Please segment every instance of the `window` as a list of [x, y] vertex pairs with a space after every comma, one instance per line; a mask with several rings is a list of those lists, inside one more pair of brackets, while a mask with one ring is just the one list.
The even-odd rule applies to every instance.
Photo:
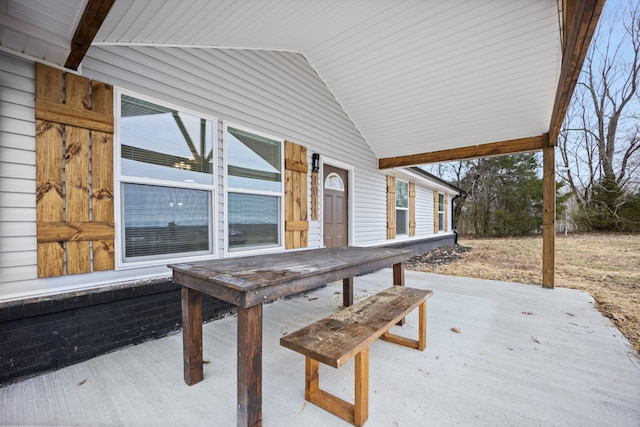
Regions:
[[445, 209], [444, 194], [439, 193], [438, 196], [438, 231], [444, 231], [445, 219]]
[[283, 141], [256, 134], [252, 132], [228, 126], [225, 132], [227, 167], [227, 240], [229, 251], [238, 251], [281, 246], [283, 182], [282, 176], [283, 162]]
[[214, 121], [128, 95], [120, 94], [120, 197], [122, 218], [121, 223], [123, 262], [150, 260], [209, 254], [213, 252], [212, 233], [213, 216], [212, 209], [214, 197], [213, 150]]
[[400, 180], [396, 180], [396, 235], [407, 235], [409, 227], [409, 220], [408, 216], [409, 212], [409, 198], [408, 183]]
[[325, 184], [324, 185], [325, 189], [329, 189], [339, 191], [344, 191], [344, 185], [342, 180], [338, 174], [334, 173], [330, 173], [325, 180]]

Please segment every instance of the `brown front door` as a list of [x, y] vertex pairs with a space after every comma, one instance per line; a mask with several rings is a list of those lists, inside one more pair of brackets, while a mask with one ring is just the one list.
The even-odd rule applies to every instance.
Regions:
[[331, 166], [325, 164], [323, 167], [324, 183], [323, 191], [324, 197], [323, 207], [324, 243], [326, 247], [348, 246], [348, 171]]

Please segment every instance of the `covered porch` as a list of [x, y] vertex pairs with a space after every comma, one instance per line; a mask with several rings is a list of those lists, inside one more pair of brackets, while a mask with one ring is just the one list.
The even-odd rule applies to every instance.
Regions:
[[[406, 286], [435, 290], [428, 307], [427, 348], [423, 353], [377, 340], [370, 348], [370, 381], [369, 426], [462, 425], [598, 425], [637, 426], [640, 418], [640, 360], [618, 330], [594, 308], [593, 299], [585, 292], [560, 288], [551, 293], [541, 288], [525, 285], [445, 276], [406, 271]], [[236, 389], [235, 364], [236, 316], [232, 316], [204, 325], [205, 380], [189, 388], [182, 380], [182, 335], [177, 333], [0, 388], [0, 425], [234, 425], [236, 421]], [[344, 421], [304, 400], [304, 357], [279, 345], [280, 337], [338, 310], [342, 303], [341, 281], [302, 296], [269, 304], [264, 307], [263, 367], [263, 419], [265, 425], [335, 426], [347, 425]], [[353, 359], [339, 370], [322, 366], [322, 386], [345, 399], [353, 399]], [[390, 286], [393, 271], [387, 269], [355, 279], [355, 297], [357, 301]], [[400, 333], [415, 335], [417, 313], [412, 313]]]

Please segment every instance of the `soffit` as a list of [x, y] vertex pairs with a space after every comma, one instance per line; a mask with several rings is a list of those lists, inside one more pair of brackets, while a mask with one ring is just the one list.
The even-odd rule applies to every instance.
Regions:
[[[464, 1], [406, 0], [305, 0], [220, 1], [198, 0], [169, 1], [117, 0], [94, 40], [95, 44], [126, 45], [180, 46], [289, 51], [303, 54], [350, 117], [378, 158], [407, 155], [539, 135], [548, 130], [559, 76], [561, 55], [557, 0], [472, 0]], [[19, 15], [16, 1], [6, 0], [0, 4], [0, 41], [4, 47], [6, 29], [17, 33], [16, 25], [9, 27], [4, 23], [10, 18], [35, 26], [63, 40], [70, 40], [86, 1], [65, 1], [44, 0]], [[40, 5], [65, 13], [67, 28], [39, 9]], [[60, 64], [65, 62], [50, 56], [42, 58]], [[23, 46], [21, 52], [39, 57]]]

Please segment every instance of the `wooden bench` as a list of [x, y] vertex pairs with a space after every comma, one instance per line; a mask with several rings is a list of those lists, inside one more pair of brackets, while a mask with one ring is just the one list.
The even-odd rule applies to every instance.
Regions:
[[[281, 345], [305, 355], [305, 399], [357, 426], [362, 426], [368, 418], [369, 346], [377, 338], [423, 351], [426, 346], [426, 303], [433, 291], [400, 286], [394, 286], [353, 305], [342, 309], [336, 313], [281, 338]], [[355, 356], [355, 395], [354, 404], [345, 401], [319, 388], [319, 362], [337, 368]], [[389, 333], [389, 329], [396, 324], [417, 307], [419, 307], [419, 318], [418, 339], [414, 340]]]

